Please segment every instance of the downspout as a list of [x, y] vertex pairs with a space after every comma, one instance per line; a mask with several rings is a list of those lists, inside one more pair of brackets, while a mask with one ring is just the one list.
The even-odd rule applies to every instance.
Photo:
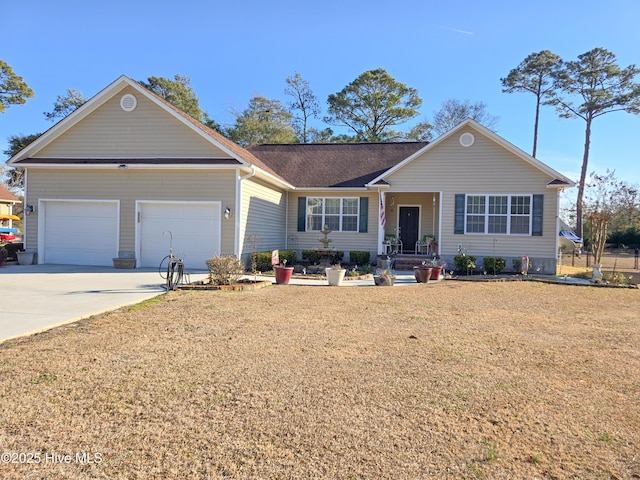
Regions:
[[[246, 175], [237, 177], [237, 182], [235, 208], [235, 214], [234, 218], [235, 224], [234, 247], [234, 253], [237, 258], [240, 258], [240, 235], [241, 225], [240, 221], [242, 216], [242, 202], [242, 181], [253, 177], [256, 173], [256, 169], [252, 166], [250, 172]], [[237, 169], [237, 174], [238, 176], [241, 170]]]
[[559, 216], [561, 197], [562, 188], [557, 189], [556, 208], [556, 222], [555, 245], [555, 254], [556, 274], [557, 272], [557, 268], [559, 257], [559, 237], [560, 233]]
[[[23, 188], [24, 192], [23, 199], [23, 216], [22, 231], [23, 248], [26, 252], [28, 245], [26, 240], [31, 237], [27, 234], [28, 230], [27, 225], [27, 204], [29, 200], [28, 197], [28, 169], [25, 167], [23, 176], [24, 180]], [[40, 238], [43, 234], [43, 230], [39, 230], [38, 241], [36, 247], [36, 253], [39, 249], [38, 248], [40, 245]], [[36, 255], [37, 259], [38, 265], [42, 256], [42, 250], [40, 255]], [[36, 211], [39, 215], [39, 208], [39, 204]]]
[[438, 246], [438, 250], [435, 254], [439, 256], [437, 257], [442, 257], [442, 252], [443, 248], [442, 241], [442, 230], [443, 208], [443, 191], [438, 192], [439, 196], [438, 203], [439, 203], [438, 214], [438, 235], [437, 240]]

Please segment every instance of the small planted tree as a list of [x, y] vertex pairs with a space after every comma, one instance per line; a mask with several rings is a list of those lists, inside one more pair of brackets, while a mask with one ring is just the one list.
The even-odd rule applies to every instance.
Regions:
[[617, 216], [626, 213], [627, 209], [637, 207], [638, 193], [636, 188], [628, 186], [625, 182], [617, 180], [614, 175], [615, 172], [607, 170], [606, 174], [598, 175], [594, 171], [591, 175], [591, 181], [585, 190], [584, 208], [585, 218], [589, 227], [589, 233], [588, 237], [594, 258], [594, 264], [601, 264], [602, 255], [606, 244], [609, 226]]

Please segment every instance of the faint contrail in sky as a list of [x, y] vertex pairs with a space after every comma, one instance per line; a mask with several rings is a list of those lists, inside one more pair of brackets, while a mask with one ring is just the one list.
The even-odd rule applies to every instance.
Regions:
[[474, 35], [474, 33], [472, 32], [459, 29], [452, 28], [448, 27], [440, 26], [437, 28], [441, 28], [441, 29], [450, 31], [467, 35]]

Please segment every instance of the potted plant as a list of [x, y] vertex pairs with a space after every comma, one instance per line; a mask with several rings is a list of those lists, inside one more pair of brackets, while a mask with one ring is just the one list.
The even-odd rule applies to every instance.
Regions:
[[374, 275], [374, 284], [377, 286], [393, 286], [395, 281], [395, 276], [388, 270], [384, 269]]
[[26, 251], [19, 251], [15, 253], [17, 253], [18, 263], [21, 265], [31, 265], [33, 264], [34, 256], [34, 252]]
[[324, 270], [327, 277], [328, 283], [331, 286], [341, 286], [347, 269], [342, 268], [340, 264], [335, 264], [328, 268]]
[[418, 283], [427, 283], [431, 279], [432, 275], [433, 268], [429, 265], [426, 264], [426, 262], [422, 262], [422, 265], [414, 266], [413, 269], [415, 278]]
[[440, 276], [443, 268], [441, 265], [433, 265], [430, 280], [432, 280], [436, 281], [440, 280]]
[[274, 265], [275, 278], [277, 284], [287, 285], [289, 282], [294, 269], [294, 267], [286, 267], [287, 260], [285, 258], [282, 265]]

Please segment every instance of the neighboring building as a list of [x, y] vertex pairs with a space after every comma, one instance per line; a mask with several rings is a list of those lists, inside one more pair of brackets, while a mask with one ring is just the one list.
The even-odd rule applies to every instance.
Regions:
[[19, 202], [18, 198], [14, 196], [11, 192], [1, 185], [0, 186], [0, 214], [9, 215], [13, 215], [13, 206]]
[[[112, 265], [112, 257], [136, 257], [138, 267], [155, 267], [168, 252], [171, 232], [174, 253], [184, 257], [188, 268], [204, 268], [204, 260], [218, 254], [248, 257], [253, 246], [249, 239], [259, 237], [258, 250], [294, 248], [298, 251], [320, 247], [322, 225], [329, 225], [333, 247], [342, 251], [365, 250], [374, 255], [386, 252], [385, 235], [394, 234], [401, 239], [404, 253], [415, 253], [417, 242], [427, 235], [434, 237], [434, 252], [450, 262], [462, 247], [469, 255], [514, 258], [528, 256], [543, 273], [555, 273], [558, 236], [559, 192], [575, 183], [470, 119], [431, 143], [327, 144], [263, 145], [246, 150], [198, 122], [124, 75], [12, 158], [8, 164], [26, 170], [25, 205], [35, 207], [25, 222], [25, 248], [37, 250], [39, 263]], [[386, 218], [386, 228], [381, 225], [381, 210]]]
[[13, 214], [13, 206], [19, 202], [18, 198], [5, 188], [0, 185], [0, 244], [7, 242], [14, 241], [16, 238], [16, 233], [17, 229], [13, 222], [19, 218]]

